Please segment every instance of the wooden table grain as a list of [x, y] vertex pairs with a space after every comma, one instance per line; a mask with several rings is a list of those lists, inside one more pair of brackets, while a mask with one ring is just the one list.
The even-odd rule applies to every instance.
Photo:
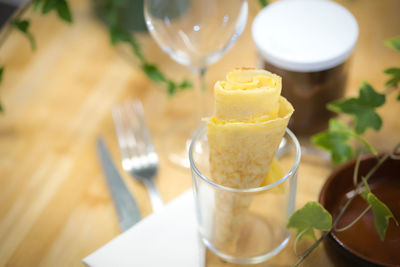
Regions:
[[[53, 14], [43, 16], [29, 12], [24, 15], [32, 17], [31, 30], [37, 41], [37, 50], [32, 52], [27, 41], [17, 32], [12, 33], [0, 50], [0, 64], [6, 67], [0, 90], [0, 98], [6, 110], [0, 116], [0, 266], [82, 266], [81, 259], [109, 241], [120, 233], [116, 214], [96, 154], [95, 139], [100, 135], [104, 137], [115, 162], [121, 162], [110, 111], [112, 106], [131, 98], [139, 98], [143, 101], [147, 121], [161, 159], [161, 166], [157, 181], [157, 185], [165, 201], [170, 201], [191, 187], [191, 176], [189, 171], [171, 164], [166, 158], [162, 139], [169, 126], [179, 120], [184, 120], [192, 104], [193, 92], [189, 91], [170, 99], [166, 95], [163, 87], [150, 82], [140, 70], [135, 59], [127, 55], [124, 47], [115, 48], [110, 45], [106, 28], [93, 14], [90, 1], [72, 0], [71, 5], [75, 21], [70, 26], [62, 22]], [[385, 0], [375, 1], [363, 0], [347, 1], [338, 1], [347, 7], [359, 21], [360, 32], [359, 41], [351, 61], [350, 78], [347, 95], [355, 95], [361, 82], [367, 80], [380, 91], [386, 79], [382, 69], [400, 65], [400, 54], [384, 46], [383, 40], [400, 34], [400, 0]], [[233, 48], [217, 63], [210, 67], [207, 77], [209, 91], [216, 80], [223, 79], [226, 73], [234, 67], [258, 65], [257, 53], [251, 38], [250, 24], [259, 9], [257, 1], [250, 1], [250, 17], [244, 33]], [[303, 156], [299, 174], [297, 206], [303, 205], [306, 201], [316, 200], [320, 189], [326, 178], [332, 170], [332, 166], [323, 160], [312, 156]], [[378, 149], [389, 149], [400, 140], [400, 121], [398, 117], [400, 105], [392, 94], [388, 99], [387, 105], [379, 110], [385, 122], [380, 134], [371, 132], [366, 135]], [[175, 80], [191, 76], [187, 69], [172, 61], [157, 46], [146, 33], [137, 35], [148, 58]], [[143, 216], [151, 214], [150, 201], [143, 186], [134, 181], [119, 168], [125, 181], [136, 198]], [[297, 259], [289, 246], [272, 261], [258, 266], [288, 266]], [[305, 262], [305, 266], [331, 266], [323, 249], [319, 249]], [[207, 252], [207, 266], [235, 266], [224, 262]]]

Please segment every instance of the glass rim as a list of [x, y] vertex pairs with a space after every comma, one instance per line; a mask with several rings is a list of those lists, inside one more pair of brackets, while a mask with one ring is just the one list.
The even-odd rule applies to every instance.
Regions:
[[271, 184], [260, 187], [246, 188], [247, 189], [234, 188], [218, 184], [209, 179], [201, 173], [194, 161], [193, 156], [193, 152], [194, 144], [197, 142], [200, 135], [204, 133], [208, 126], [205, 126], [199, 130], [195, 135], [192, 140], [189, 149], [189, 159], [191, 168], [202, 180], [206, 182], [210, 185], [218, 189], [238, 193], [253, 193], [265, 191], [273, 188], [279, 185], [294, 175], [297, 170], [300, 163], [301, 154], [301, 150], [299, 142], [293, 132], [287, 127], [285, 132], [289, 135], [293, 142], [295, 146], [296, 154], [295, 160], [293, 165], [289, 171], [285, 173], [285, 175], [278, 180]]

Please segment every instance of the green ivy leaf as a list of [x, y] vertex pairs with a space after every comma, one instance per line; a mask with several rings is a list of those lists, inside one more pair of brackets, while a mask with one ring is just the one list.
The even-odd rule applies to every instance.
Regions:
[[193, 88], [193, 84], [188, 80], [186, 79], [184, 80], [180, 83], [178, 87], [180, 88], [178, 89], [184, 90], [188, 89]]
[[132, 34], [128, 31], [120, 27], [116, 26], [110, 28], [110, 33], [111, 43], [114, 45], [118, 44], [119, 42], [128, 43], [131, 47], [134, 53], [137, 57], [142, 63], [146, 63], [144, 57], [142, 53], [139, 45], [136, 41]]
[[259, 0], [259, 4], [263, 7], [265, 7], [269, 4], [268, 0]]
[[168, 86], [167, 90], [168, 96], [173, 96], [175, 93], [177, 88], [175, 83], [169, 80], [168, 83], [167, 81]]
[[30, 23], [28, 20], [14, 20], [13, 23], [14, 26], [19, 30], [24, 33], [28, 33], [28, 30]]
[[46, 14], [55, 9], [56, 7], [56, 0], [43, 0], [42, 3], [42, 14]]
[[[105, 17], [106, 23], [109, 25], [110, 29], [117, 26], [118, 24], [118, 13], [116, 9], [113, 9], [111, 8], [106, 11], [104, 15]], [[107, 9], [107, 7], [104, 8]]]
[[40, 8], [40, 5], [42, 5], [43, 0], [33, 0], [33, 10], [36, 11]]
[[63, 20], [71, 24], [73, 20], [69, 6], [66, 0], [34, 0], [33, 2], [33, 6], [34, 10], [38, 10], [41, 6], [42, 8], [41, 10], [42, 14], [46, 14], [52, 11], [56, 11], [59, 17]]
[[374, 218], [374, 220], [375, 226], [382, 241], [383, 240], [384, 240], [387, 228], [389, 223], [389, 219], [392, 218], [395, 220], [397, 225], [398, 225], [398, 223], [391, 211], [385, 204], [376, 197], [373, 193], [369, 192], [366, 199], [367, 201], [371, 206]]
[[286, 227], [288, 228], [292, 228], [296, 230], [296, 235], [299, 239], [299, 241], [308, 236], [315, 239], [314, 229], [325, 231], [329, 231], [332, 227], [332, 217], [328, 211], [320, 204], [316, 202], [307, 202], [304, 206], [293, 213], [290, 217]]
[[125, 8], [128, 0], [107, 0], [109, 1], [105, 1], [108, 6], [115, 9], [116, 8]]
[[152, 64], [146, 63], [142, 65], [142, 69], [149, 78], [155, 82], [165, 82], [166, 80], [165, 76], [161, 73], [157, 66], [156, 66]]
[[191, 82], [187, 80], [183, 80], [180, 84], [178, 84], [173, 81], [166, 78], [163, 73], [159, 70], [157, 66], [147, 63], [142, 64], [142, 69], [144, 72], [152, 81], [157, 82], [162, 82], [167, 83], [167, 92], [169, 96], [171, 96], [175, 94], [178, 90], [185, 90], [193, 87], [192, 83]]
[[17, 20], [13, 20], [12, 25], [27, 37], [30, 43], [32, 51], [36, 49], [36, 44], [35, 40], [33, 36], [29, 31], [30, 21], [28, 20], [21, 20], [15, 19]]
[[396, 51], [400, 51], [400, 35], [398, 36], [397, 36], [387, 40], [384, 42], [387, 47], [391, 48]]
[[136, 40], [132, 34], [131, 39], [131, 41], [129, 43], [134, 53], [141, 62], [146, 62], [143, 54], [140, 47], [138, 42]]
[[373, 213], [374, 219], [374, 223], [381, 240], [383, 241], [385, 237], [386, 231], [389, 223], [389, 219], [392, 218], [398, 226], [398, 222], [389, 208], [372, 193], [369, 187], [366, 179], [363, 176], [362, 179], [364, 185], [364, 189], [361, 195], [367, 202], [371, 207]]
[[120, 42], [130, 42], [131, 40], [131, 34], [130, 36], [129, 32], [125, 31], [122, 29], [118, 27], [112, 27], [110, 30], [110, 35], [111, 43], [114, 45], [118, 44]]
[[382, 125], [382, 120], [380, 116], [375, 112], [375, 108], [382, 106], [385, 103], [386, 99], [384, 94], [377, 93], [369, 83], [363, 82], [359, 90], [359, 97], [335, 101], [328, 104], [329, 109], [338, 113], [345, 113], [354, 116], [355, 120], [355, 129], [356, 133], [361, 134], [365, 132], [367, 128], [372, 128], [376, 130], [380, 129]]
[[335, 164], [340, 164], [349, 160], [354, 157], [354, 152], [351, 146], [346, 143], [352, 138], [354, 134], [353, 130], [346, 125], [340, 122], [338, 119], [334, 118], [329, 121], [329, 129], [326, 131], [312, 136], [311, 140], [315, 145], [320, 147], [330, 152], [332, 160]]
[[169, 96], [173, 96], [177, 91], [183, 91], [188, 89], [193, 88], [193, 84], [189, 81], [185, 79], [179, 84], [177, 84], [171, 80], [168, 80], [167, 83], [168, 83], [168, 87], [167, 91]]
[[64, 0], [58, 0], [57, 3], [56, 8], [58, 16], [68, 23], [72, 23], [73, 20], [72, 17], [70, 9], [66, 1]]
[[392, 86], [397, 88], [400, 81], [400, 68], [389, 68], [384, 70], [384, 73], [389, 75], [390, 77], [390, 79], [384, 84], [387, 86]]

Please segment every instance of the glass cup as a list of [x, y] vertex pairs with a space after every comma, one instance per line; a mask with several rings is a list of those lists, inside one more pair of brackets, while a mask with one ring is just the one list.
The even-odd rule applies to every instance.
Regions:
[[295, 207], [297, 180], [297, 172], [301, 155], [299, 142], [291, 131], [287, 129], [278, 150], [276, 156], [283, 175], [272, 183], [262, 187], [243, 189], [226, 187], [215, 183], [210, 176], [209, 163], [209, 150], [206, 132], [206, 128], [202, 128], [193, 139], [190, 148], [189, 153], [193, 182], [193, 186], [198, 227], [198, 231], [205, 246], [225, 261], [240, 264], [250, 264], [263, 262], [278, 254], [289, 242], [291, 232], [286, 227], [287, 222]]

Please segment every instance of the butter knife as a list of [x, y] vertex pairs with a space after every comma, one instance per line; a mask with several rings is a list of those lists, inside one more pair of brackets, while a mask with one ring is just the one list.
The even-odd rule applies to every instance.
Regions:
[[104, 142], [102, 138], [99, 137], [97, 140], [97, 144], [98, 154], [105, 177], [113, 200], [116, 208], [119, 220], [119, 224], [122, 231], [127, 230], [141, 219], [141, 215], [134, 198], [126, 186], [112, 160]]

